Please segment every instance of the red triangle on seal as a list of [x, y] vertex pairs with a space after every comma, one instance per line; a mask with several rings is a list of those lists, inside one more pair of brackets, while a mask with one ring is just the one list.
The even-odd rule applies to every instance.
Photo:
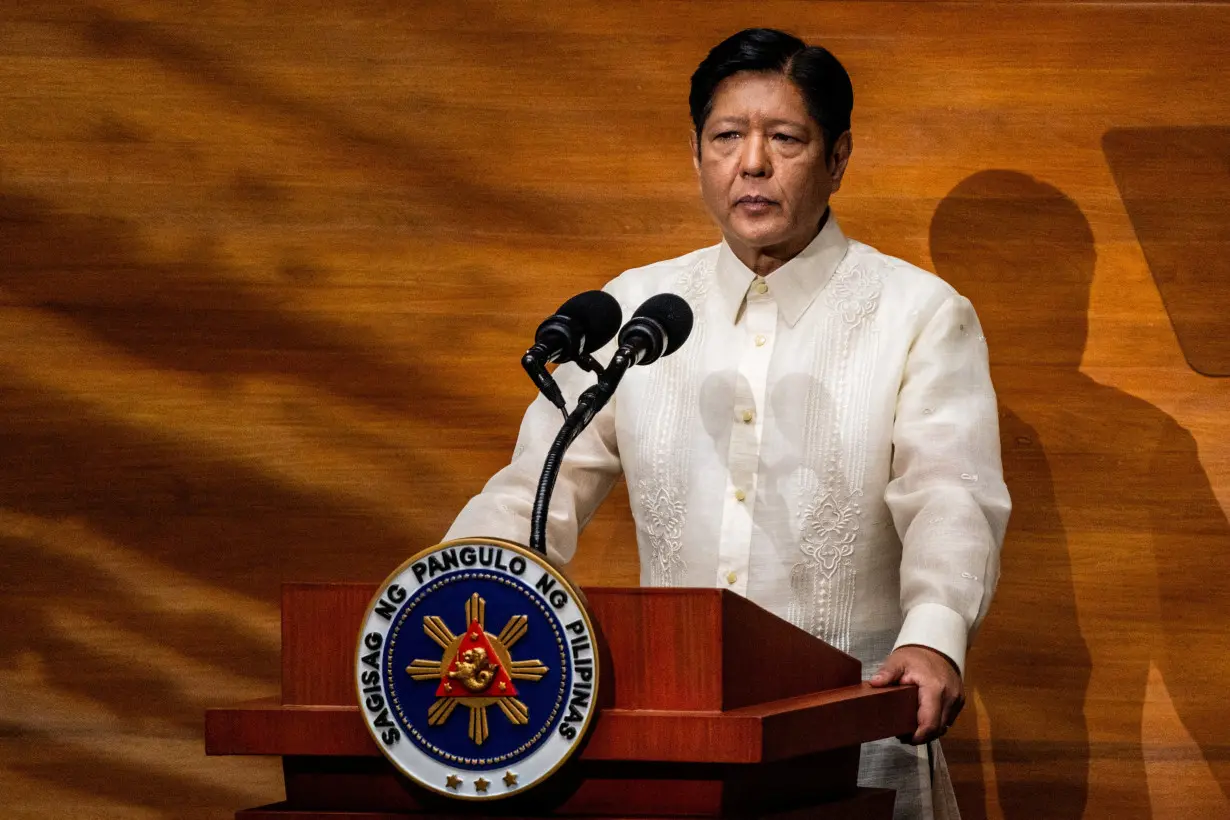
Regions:
[[460, 645], [441, 680], [436, 693], [436, 697], [514, 697], [517, 693], [508, 672], [499, 661], [482, 627], [476, 619], [462, 637]]

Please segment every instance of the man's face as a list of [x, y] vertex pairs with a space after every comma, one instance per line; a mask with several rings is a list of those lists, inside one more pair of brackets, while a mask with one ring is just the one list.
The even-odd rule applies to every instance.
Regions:
[[693, 152], [704, 203], [736, 254], [745, 261], [762, 253], [782, 260], [798, 253], [814, 238], [831, 194], [838, 188], [849, 156], [849, 133], [839, 139], [832, 159], [826, 162], [822, 130], [811, 117], [800, 92], [783, 74], [742, 72], [723, 80], [715, 93], [712, 109]]

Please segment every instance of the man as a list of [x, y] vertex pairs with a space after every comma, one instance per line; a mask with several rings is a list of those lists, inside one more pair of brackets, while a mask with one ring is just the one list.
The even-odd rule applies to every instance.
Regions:
[[[568, 452], [552, 503], [547, 539], [558, 558], [568, 560], [578, 535], [622, 470], [627, 480], [645, 585], [717, 586], [733, 590], [863, 661], [873, 685], [918, 684], [918, 726], [908, 746], [892, 739], [864, 747], [859, 781], [897, 789], [897, 819], [956, 816], [942, 758], [924, 746], [943, 734], [962, 706], [961, 674], [968, 639], [986, 612], [998, 574], [998, 555], [1011, 503], [1001, 477], [996, 406], [983, 338], [971, 304], [934, 276], [845, 237], [827, 206], [850, 161], [852, 90], [847, 73], [832, 55], [781, 32], [759, 29], [740, 32], [715, 47], [691, 77], [692, 153], [705, 205], [724, 235], [719, 245], [625, 273], [606, 286], [628, 312], [652, 294], [671, 290], [688, 300], [697, 320], [689, 341], [671, 357], [629, 372], [616, 396]], [[557, 411], [541, 398], [528, 409], [513, 459], [460, 514], [447, 536], [490, 535], [525, 541], [537, 477], [559, 424]], [[578, 369], [565, 365], [555, 375], [571, 404], [589, 381]]]

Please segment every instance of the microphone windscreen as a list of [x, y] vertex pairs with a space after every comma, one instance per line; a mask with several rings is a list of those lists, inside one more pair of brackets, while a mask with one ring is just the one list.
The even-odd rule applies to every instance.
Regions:
[[685, 300], [675, 294], [663, 293], [649, 298], [636, 311], [633, 318], [642, 317], [654, 320], [666, 331], [667, 345], [662, 355], [669, 355], [679, 348], [687, 339], [693, 327], [693, 312]]
[[556, 312], [575, 321], [580, 327], [584, 335], [584, 344], [579, 353], [584, 354], [592, 353], [607, 344], [617, 333], [622, 323], [622, 312], [618, 302], [612, 295], [600, 290], [591, 290], [579, 294], [566, 301]]

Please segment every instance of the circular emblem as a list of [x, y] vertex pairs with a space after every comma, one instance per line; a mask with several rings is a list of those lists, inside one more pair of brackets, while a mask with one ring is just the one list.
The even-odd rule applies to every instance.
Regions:
[[599, 679], [599, 658], [591, 620], [569, 581], [538, 554], [511, 542], [486, 537], [447, 541], [413, 556], [386, 580], [367, 609], [357, 650], [356, 680], [361, 713], [381, 752], [404, 774], [429, 790], [463, 800], [498, 799], [525, 791], [549, 777], [573, 754], [593, 723]]

